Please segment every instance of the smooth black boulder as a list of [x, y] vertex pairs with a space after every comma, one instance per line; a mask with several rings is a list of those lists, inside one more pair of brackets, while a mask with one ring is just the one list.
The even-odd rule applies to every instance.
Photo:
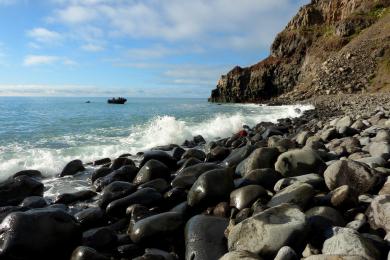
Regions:
[[113, 172], [113, 169], [104, 166], [96, 170], [92, 173], [91, 178], [92, 183], [97, 179], [101, 177], [102, 177], [106, 176], [112, 172]]
[[63, 177], [69, 175], [73, 175], [77, 173], [85, 170], [85, 168], [81, 160], [74, 160], [70, 162], [65, 166], [60, 174], [60, 177]]
[[233, 150], [227, 158], [223, 160], [224, 161], [220, 164], [225, 167], [229, 167], [233, 168], [235, 167], [242, 161], [246, 158], [254, 151], [256, 147], [252, 145], [247, 145], [240, 148]]
[[100, 191], [105, 187], [111, 183], [115, 181], [122, 181], [131, 182], [137, 174], [138, 172], [138, 168], [132, 165], [125, 165], [103, 177], [101, 177], [95, 180], [94, 185], [97, 191]]
[[181, 228], [184, 224], [184, 219], [180, 213], [172, 212], [165, 212], [144, 218], [136, 222], [132, 228], [129, 234], [131, 240], [135, 243], [141, 243], [158, 239], [160, 240], [172, 235]]
[[115, 200], [108, 204], [106, 211], [109, 215], [122, 216], [126, 214], [126, 208], [134, 204], [139, 204], [147, 206], [155, 205], [163, 199], [162, 195], [154, 189], [150, 188], [144, 188], [137, 191], [127, 196], [117, 200]]
[[73, 252], [71, 256], [70, 260], [110, 260], [110, 258], [105, 256], [94, 249], [89, 247], [83, 246], [78, 246]]
[[96, 228], [85, 231], [82, 236], [82, 245], [85, 246], [93, 248], [99, 250], [99, 249], [104, 250], [105, 248], [105, 250], [113, 248], [116, 244], [118, 239], [114, 231], [106, 227], [98, 227], [100, 228]]
[[20, 203], [21, 208], [22, 207], [31, 208], [42, 208], [47, 206], [48, 204], [48, 203], [43, 197], [39, 196], [31, 196], [26, 198]]
[[59, 209], [35, 209], [29, 211], [12, 213], [7, 216], [0, 225], [0, 258], [13, 260], [20, 259], [69, 259], [73, 249], [80, 242], [81, 236], [81, 232], [80, 227], [74, 217]]
[[230, 193], [230, 206], [232, 206], [238, 209], [239, 210], [250, 207], [252, 203], [256, 201], [258, 198], [262, 197], [266, 198], [268, 197], [267, 192], [262, 186], [258, 185], [249, 185], [242, 187], [235, 190]]
[[21, 176], [26, 176], [34, 178], [42, 178], [42, 173], [40, 171], [36, 170], [24, 170], [20, 171], [16, 173], [11, 177], [14, 178]]
[[72, 193], [64, 193], [57, 196], [54, 201], [55, 204], [70, 204], [78, 201], [82, 201], [90, 199], [96, 196], [96, 192], [95, 192], [91, 190], [83, 190], [81, 191], [80, 191]]
[[26, 197], [33, 196], [42, 196], [43, 194], [44, 185], [40, 182], [28, 176], [22, 175], [17, 177], [10, 179], [0, 184], [0, 206], [15, 206], [22, 202]]
[[192, 186], [189, 192], [187, 201], [189, 205], [193, 207], [211, 205], [227, 199], [230, 193], [234, 188], [233, 176], [231, 169], [216, 169], [203, 173]]
[[150, 181], [158, 178], [162, 178], [168, 180], [170, 177], [170, 172], [168, 167], [163, 163], [157, 160], [153, 159], [149, 160], [145, 164], [139, 171], [132, 182], [136, 185], [139, 185]]
[[273, 190], [274, 186], [282, 177], [280, 173], [271, 168], [266, 168], [262, 169], [256, 169], [249, 172], [243, 179], [248, 181], [254, 184], [256, 184], [260, 185], [269, 190]]
[[104, 188], [101, 194], [101, 198], [98, 204], [99, 204], [100, 207], [105, 208], [109, 203], [113, 201], [124, 197], [130, 194], [136, 190], [136, 186], [128, 182], [120, 181], [114, 181], [108, 185]]
[[87, 208], [75, 214], [74, 216], [76, 219], [81, 225], [84, 230], [99, 226], [104, 224], [106, 220], [105, 212], [101, 209], [99, 208]]
[[128, 158], [124, 157], [118, 157], [120, 158], [116, 158], [112, 163], [110, 167], [111, 169], [115, 170], [119, 169], [124, 166], [135, 166], [135, 165], [134, 161]]
[[152, 188], [161, 193], [163, 193], [169, 190], [170, 186], [168, 182], [164, 179], [160, 178], [156, 179], [155, 179], [140, 185], [137, 187], [140, 189], [148, 187]]
[[179, 172], [177, 176], [173, 179], [172, 184], [173, 187], [182, 188], [190, 188], [195, 182], [198, 178], [199, 176], [208, 171], [216, 169], [221, 169], [222, 167], [216, 164], [212, 163], [200, 163], [186, 168]]
[[148, 151], [144, 153], [144, 157], [140, 164], [140, 167], [143, 167], [146, 163], [148, 161], [152, 159], [158, 160], [159, 161], [165, 164], [169, 169], [173, 169], [176, 168], [176, 161], [171, 155], [164, 151], [156, 150], [152, 150], [154, 151]]
[[227, 246], [226, 239], [224, 235], [224, 232], [228, 225], [228, 219], [224, 218], [211, 216], [201, 215], [196, 215], [189, 220], [186, 225], [185, 230], [185, 260], [213, 260], [218, 259], [224, 255], [227, 251]]

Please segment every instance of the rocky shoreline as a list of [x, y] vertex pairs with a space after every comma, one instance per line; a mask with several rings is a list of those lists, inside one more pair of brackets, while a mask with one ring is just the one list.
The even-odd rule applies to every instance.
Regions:
[[[282, 259], [387, 259], [389, 253], [390, 229], [390, 99], [388, 95], [346, 95], [342, 96], [325, 96], [305, 101], [317, 105], [315, 110], [307, 111], [299, 118], [279, 120], [276, 124], [263, 122], [253, 127], [244, 126], [242, 131], [228, 138], [206, 143], [200, 135], [180, 146], [174, 144], [158, 147], [138, 155], [139, 161], [127, 154], [113, 160], [106, 158], [91, 163], [97, 168], [89, 177], [91, 186], [78, 192], [61, 194], [53, 200], [43, 197], [44, 189], [41, 172], [31, 170], [19, 172], [0, 185], [0, 259], [70, 259], [74, 260], [101, 259], [185, 259], [189, 260]], [[85, 172], [86, 165], [77, 159], [67, 165], [59, 175], [65, 181]], [[274, 105], [281, 101], [273, 100]]]

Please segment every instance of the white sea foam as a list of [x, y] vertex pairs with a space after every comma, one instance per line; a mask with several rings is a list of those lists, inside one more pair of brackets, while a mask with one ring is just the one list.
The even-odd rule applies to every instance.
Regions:
[[[173, 143], [180, 144], [196, 135], [201, 135], [208, 141], [218, 138], [226, 137], [240, 130], [243, 125], [253, 126], [258, 123], [265, 121], [274, 122], [281, 118], [300, 116], [303, 111], [314, 108], [308, 105], [282, 106], [269, 107], [251, 104], [245, 105], [237, 105], [232, 106], [249, 108], [247, 113], [239, 112], [232, 114], [226, 114], [222, 113], [200, 122], [196, 122], [189, 120], [185, 121], [171, 116], [158, 116], [152, 119], [148, 123], [133, 126], [129, 131], [129, 136], [125, 137], [115, 138], [110, 137], [108, 142], [98, 135], [85, 136], [83, 139], [88, 140], [88, 144], [78, 143], [71, 136], [64, 137], [62, 141], [70, 145], [65, 148], [52, 149], [46, 148], [34, 148], [34, 145], [18, 144], [13, 144], [7, 147], [0, 147], [0, 166], [1, 180], [20, 170], [25, 169], [36, 169], [41, 171], [47, 176], [53, 176], [59, 173], [66, 163], [74, 159], [78, 158], [86, 162], [105, 157], [113, 158], [123, 153], [133, 153], [146, 150], [159, 145], [163, 145]], [[90, 145], [94, 140], [96, 140], [96, 144]]]

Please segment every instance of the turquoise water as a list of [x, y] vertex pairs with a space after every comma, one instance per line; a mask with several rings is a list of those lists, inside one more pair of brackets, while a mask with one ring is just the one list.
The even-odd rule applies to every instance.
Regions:
[[[0, 97], [0, 178], [4, 177], [23, 169], [31, 168], [40, 170], [47, 175], [53, 175], [59, 172], [68, 161], [77, 158], [81, 159], [85, 162], [104, 157], [114, 157], [126, 152], [133, 153], [143, 151], [155, 146], [173, 143], [179, 144], [195, 135], [200, 134], [208, 140], [225, 137], [240, 130], [243, 124], [252, 126], [261, 121], [276, 121], [278, 118], [300, 116], [294, 108], [299, 107], [302, 111], [309, 108], [304, 106], [288, 106], [272, 107], [250, 104], [246, 105], [232, 104], [225, 104], [221, 105], [209, 103], [204, 99], [180, 99], [130, 98], [125, 105], [111, 105], [106, 103], [106, 98], [6, 97]], [[88, 99], [92, 103], [85, 103]]]

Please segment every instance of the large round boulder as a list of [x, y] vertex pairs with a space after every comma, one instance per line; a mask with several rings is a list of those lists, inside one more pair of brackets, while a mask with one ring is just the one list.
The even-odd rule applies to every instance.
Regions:
[[113, 201], [124, 197], [130, 194], [136, 190], [136, 187], [132, 184], [127, 182], [121, 181], [114, 181], [108, 185], [104, 188], [101, 194], [101, 198], [99, 202], [99, 206], [103, 208], [105, 208], [109, 203]]
[[287, 245], [295, 249], [302, 247], [308, 230], [308, 224], [304, 213], [296, 206], [284, 204], [266, 210], [249, 218], [248, 218], [231, 228], [228, 237], [228, 243], [229, 251], [247, 251], [266, 257], [273, 257], [276, 255], [280, 248]]
[[251, 204], [261, 197], [267, 197], [267, 192], [262, 186], [258, 185], [248, 185], [237, 189], [230, 193], [230, 206], [232, 206], [240, 210], [251, 206]]
[[23, 201], [26, 197], [33, 196], [42, 196], [43, 194], [44, 185], [40, 182], [28, 176], [23, 175], [10, 179], [0, 184], [0, 206], [13, 206], [17, 205]]
[[186, 225], [185, 230], [185, 260], [213, 260], [218, 259], [224, 255], [227, 251], [226, 240], [224, 236], [224, 232], [228, 225], [228, 219], [224, 218], [211, 216], [201, 215], [196, 215], [189, 220]]
[[291, 150], [281, 154], [278, 158], [275, 164], [275, 169], [283, 175], [283, 176], [288, 177], [297, 176], [311, 173], [315, 173], [322, 174], [322, 173], [326, 166], [324, 162], [318, 154], [314, 150], [308, 149], [294, 149], [296, 150]]
[[301, 207], [301, 208], [305, 208], [315, 194], [315, 191], [312, 186], [306, 183], [303, 183], [297, 182], [283, 189], [274, 195], [268, 203], [267, 206], [272, 207], [285, 203], [290, 203], [295, 204]]
[[258, 148], [251, 153], [249, 157], [244, 160], [237, 166], [236, 171], [237, 174], [243, 176], [243, 177], [253, 170], [257, 169], [268, 168], [272, 168], [276, 161], [279, 155], [280, 154], [278, 149], [276, 148]]
[[324, 178], [327, 186], [331, 191], [343, 185], [348, 185], [352, 190], [358, 194], [362, 194], [367, 192], [371, 190], [378, 182], [379, 177], [377, 173], [372, 169], [366, 165], [366, 164], [350, 160], [339, 160], [327, 167], [324, 173]]
[[64, 211], [57, 209], [36, 209], [28, 211], [11, 213], [7, 216], [0, 225], [0, 259], [69, 259], [73, 249], [80, 241], [81, 237], [81, 232], [80, 227], [75, 219]]
[[66, 176], [69, 175], [73, 175], [77, 173], [85, 170], [85, 169], [81, 160], [74, 160], [70, 162], [63, 168], [63, 169], [60, 175], [60, 177]]
[[157, 160], [153, 159], [149, 160], [145, 164], [139, 171], [132, 182], [136, 185], [139, 185], [150, 181], [158, 178], [169, 179], [170, 177], [170, 172], [167, 166], [163, 163]]
[[134, 243], [141, 243], [152, 240], [161, 239], [167, 236], [171, 236], [177, 231], [184, 225], [184, 219], [180, 213], [172, 212], [166, 212], [147, 217], [137, 221], [131, 229], [129, 235], [131, 239]]
[[208, 171], [216, 169], [220, 169], [223, 168], [219, 165], [214, 163], [199, 163], [194, 165], [183, 169], [182, 171], [178, 172], [177, 176], [173, 179], [172, 184], [173, 187], [180, 188], [190, 188], [195, 182], [198, 178], [199, 176]]
[[371, 203], [367, 211], [368, 220], [370, 224], [370, 226], [374, 229], [378, 229], [380, 228], [386, 231], [388, 239], [390, 239], [390, 195], [380, 195], [376, 197], [375, 197]]
[[352, 229], [346, 228], [335, 227], [333, 230], [333, 236], [326, 240], [323, 245], [322, 252], [324, 254], [335, 255], [358, 256], [364, 257], [366, 259], [381, 259], [379, 250], [375, 246], [370, 240], [362, 236], [356, 231]]
[[234, 184], [232, 174], [229, 169], [216, 169], [204, 173], [198, 178], [189, 191], [187, 201], [189, 205], [193, 207], [200, 206], [206, 206], [214, 204], [227, 199], [230, 193], [234, 188]]

